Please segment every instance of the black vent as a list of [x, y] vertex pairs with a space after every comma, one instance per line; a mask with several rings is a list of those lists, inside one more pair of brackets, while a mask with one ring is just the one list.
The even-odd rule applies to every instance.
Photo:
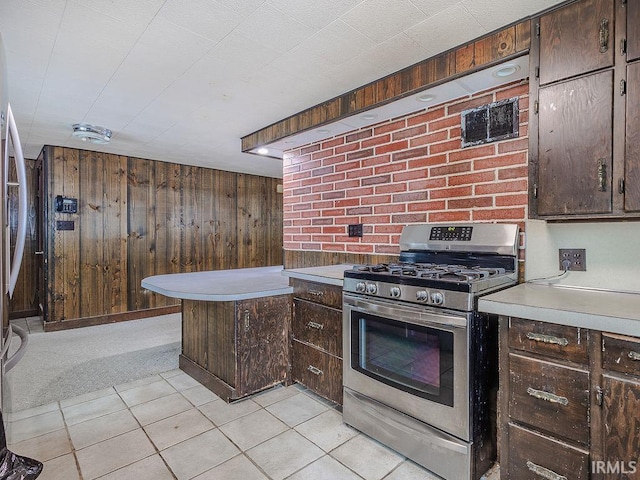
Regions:
[[462, 148], [496, 141], [519, 136], [519, 118], [518, 97], [508, 99], [496, 102], [476, 108], [463, 111], [461, 114]]

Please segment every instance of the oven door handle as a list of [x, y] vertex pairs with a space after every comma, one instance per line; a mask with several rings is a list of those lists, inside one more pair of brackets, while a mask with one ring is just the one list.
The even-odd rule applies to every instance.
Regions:
[[378, 299], [372, 300], [344, 293], [343, 298], [343, 312], [349, 310], [378, 316], [425, 326], [429, 326], [453, 328], [466, 328], [468, 325], [467, 317], [463, 313], [457, 314], [433, 310], [428, 307], [415, 307], [403, 305], [383, 299]]

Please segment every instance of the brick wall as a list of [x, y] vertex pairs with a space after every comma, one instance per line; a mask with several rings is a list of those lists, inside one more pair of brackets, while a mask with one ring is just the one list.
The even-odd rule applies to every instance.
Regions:
[[[289, 250], [307, 250], [391, 254], [398, 254], [399, 236], [404, 225], [411, 223], [438, 222], [518, 222], [523, 231], [527, 212], [527, 168], [528, 84], [517, 83], [433, 107], [285, 152], [283, 167], [284, 203], [284, 249]], [[520, 125], [518, 138], [461, 149], [461, 111], [491, 102], [519, 96]], [[364, 223], [364, 236], [360, 239], [347, 237], [347, 224]]]

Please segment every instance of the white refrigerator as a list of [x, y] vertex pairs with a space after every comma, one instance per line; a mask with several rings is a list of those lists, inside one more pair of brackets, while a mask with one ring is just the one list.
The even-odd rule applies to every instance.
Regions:
[[[0, 311], [2, 318], [2, 335], [0, 335], [0, 480], [31, 480], [37, 478], [44, 467], [39, 461], [16, 454], [7, 449], [6, 422], [3, 412], [9, 400], [6, 382], [6, 374], [22, 357], [26, 351], [28, 340], [27, 334], [21, 329], [10, 325], [8, 317], [8, 302], [13, 294], [21, 264], [26, 236], [27, 214], [27, 187], [25, 165], [22, 149], [15, 121], [9, 100], [7, 77], [7, 61], [2, 36], [0, 32], [0, 117], [1, 129], [0, 156], [2, 163], [0, 171]], [[8, 196], [11, 189], [16, 189], [18, 200], [18, 225], [15, 244], [10, 246], [9, 227]], [[16, 165], [17, 181], [9, 181], [9, 159], [14, 159]], [[11, 342], [20, 340], [20, 346], [9, 356]]]

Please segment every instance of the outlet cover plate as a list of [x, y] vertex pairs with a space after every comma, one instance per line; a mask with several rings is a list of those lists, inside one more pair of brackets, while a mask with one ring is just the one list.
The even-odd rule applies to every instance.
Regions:
[[351, 237], [362, 237], [363, 235], [363, 224], [349, 224], [348, 227], [348, 236]]
[[559, 249], [559, 269], [564, 271], [563, 261], [567, 260], [570, 262], [569, 266], [567, 270], [572, 271], [586, 271], [586, 249]]

